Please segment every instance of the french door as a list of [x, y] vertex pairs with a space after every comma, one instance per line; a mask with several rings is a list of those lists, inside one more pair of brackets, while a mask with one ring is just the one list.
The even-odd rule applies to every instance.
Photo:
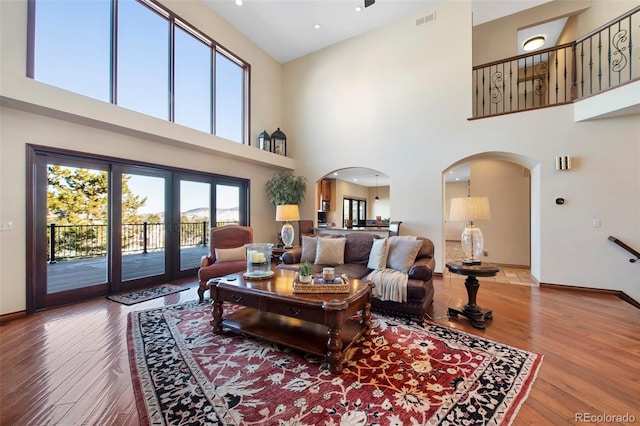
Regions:
[[248, 224], [248, 180], [172, 169], [164, 167], [127, 164], [124, 160], [70, 154], [30, 147], [28, 158], [32, 172], [27, 183], [32, 192], [28, 206], [28, 240], [27, 313], [104, 295], [142, 288], [180, 278], [196, 277], [201, 257], [209, 252], [208, 243], [210, 227], [231, 224]]

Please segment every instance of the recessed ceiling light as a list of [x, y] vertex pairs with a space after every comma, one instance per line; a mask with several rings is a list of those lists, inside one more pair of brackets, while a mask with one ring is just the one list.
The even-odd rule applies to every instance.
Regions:
[[540, 48], [545, 44], [546, 40], [544, 36], [540, 35], [532, 37], [531, 37], [524, 41], [523, 46], [523, 50], [527, 51], [531, 51], [536, 50]]
[[362, 7], [358, 6], [355, 8], [356, 13], [357, 12], [358, 12], [362, 11]]
[[235, 4], [239, 6], [242, 6], [243, 4], [243, 0], [235, 0]]
[[334, 176], [338, 176], [338, 172], [334, 172], [333, 174]]
[[320, 29], [320, 24], [315, 24], [314, 27], [316, 29]]

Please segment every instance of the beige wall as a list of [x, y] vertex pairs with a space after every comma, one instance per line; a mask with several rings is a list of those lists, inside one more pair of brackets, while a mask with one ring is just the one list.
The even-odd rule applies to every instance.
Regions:
[[488, 252], [487, 256], [481, 254], [481, 260], [503, 264], [530, 266], [530, 225], [529, 220], [530, 204], [530, 182], [528, 169], [520, 165], [506, 161], [490, 159], [482, 159], [471, 162], [471, 196], [486, 196], [490, 199], [491, 220], [476, 223], [482, 230], [484, 237], [484, 245], [483, 252]]
[[[26, 309], [26, 187], [26, 144], [48, 146], [156, 164], [241, 177], [250, 179], [251, 209], [250, 223], [254, 228], [256, 241], [276, 242], [280, 224], [275, 222], [275, 207], [268, 202], [264, 189], [265, 182], [275, 171], [294, 168], [294, 160], [223, 139], [69, 92], [26, 78], [26, 0], [0, 2], [1, 90], [2, 102], [0, 108], [0, 221], [13, 221], [14, 231], [0, 231], [0, 315]], [[212, 13], [210, 9], [197, 2], [170, 1], [165, 3], [188, 22], [204, 31], [252, 65], [252, 84], [251, 145], [255, 144], [259, 133], [264, 129], [272, 130], [282, 125], [282, 111], [277, 101], [282, 91], [282, 66]]]
[[[332, 170], [354, 166], [380, 170], [391, 177], [390, 209], [395, 219], [403, 220], [402, 233], [428, 236], [435, 242], [438, 272], [442, 270], [444, 239], [443, 197], [444, 187], [442, 173], [452, 166], [478, 159], [499, 159], [513, 162], [531, 170], [531, 266], [533, 275], [541, 282], [622, 290], [640, 301], [640, 291], [636, 284], [637, 266], [606, 239], [610, 234], [626, 239], [633, 246], [640, 247], [640, 180], [630, 178], [638, 168], [640, 121], [636, 115], [576, 123], [573, 118], [573, 106], [569, 105], [479, 120], [469, 121], [472, 94], [470, 77], [472, 52], [470, 2], [447, 2], [437, 8], [436, 20], [419, 27], [414, 26], [417, 14], [383, 28], [285, 64], [285, 115], [291, 134], [297, 141], [297, 171], [316, 179]], [[554, 170], [555, 155], [571, 155], [577, 161], [574, 169], [563, 174]], [[443, 34], [456, 34], [455, 45], [443, 41]], [[562, 208], [555, 205], [554, 198], [564, 196], [568, 201]], [[593, 218], [601, 218], [602, 227], [591, 227]], [[326, 152], [338, 153], [327, 157]]]

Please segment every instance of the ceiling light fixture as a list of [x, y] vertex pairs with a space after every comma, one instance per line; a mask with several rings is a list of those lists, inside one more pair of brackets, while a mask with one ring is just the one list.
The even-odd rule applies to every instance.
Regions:
[[537, 36], [531, 37], [524, 41], [523, 46], [523, 50], [529, 52], [527, 51], [531, 51], [536, 50], [540, 48], [545, 44], [546, 40], [545, 36], [539, 35]]
[[320, 29], [320, 24], [315, 24], [314, 27], [316, 29]]
[[243, 4], [243, 0], [235, 0], [235, 4], [239, 6], [242, 6]]
[[355, 8], [356, 13], [357, 12], [361, 12], [362, 11], [362, 7], [358, 6]]
[[378, 174], [375, 175], [376, 179], [376, 191], [375, 200], [378, 201], [380, 199], [378, 195]]

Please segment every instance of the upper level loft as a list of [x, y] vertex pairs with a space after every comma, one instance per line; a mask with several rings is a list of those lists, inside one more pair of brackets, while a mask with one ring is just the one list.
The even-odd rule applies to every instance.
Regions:
[[[528, 53], [480, 65], [473, 67], [473, 119], [524, 111], [573, 103], [575, 121], [579, 121], [608, 116], [640, 113], [640, 51], [636, 46], [640, 41], [640, 5], [625, 14], [574, 41], [532, 51]], [[523, 42], [545, 42], [544, 34], [534, 34]]]

